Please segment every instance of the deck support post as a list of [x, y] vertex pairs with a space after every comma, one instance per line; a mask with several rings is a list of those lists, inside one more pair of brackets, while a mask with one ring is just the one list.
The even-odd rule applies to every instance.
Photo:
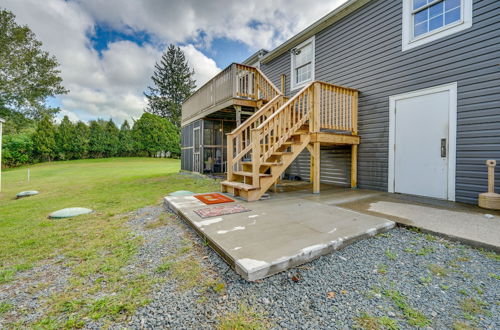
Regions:
[[351, 147], [351, 188], [357, 188], [357, 158], [358, 146], [357, 144], [353, 144]]
[[241, 124], [241, 115], [242, 109], [240, 105], [235, 105], [236, 121], [236, 126], [240, 126]]
[[320, 142], [314, 142], [313, 145], [313, 152], [311, 155], [312, 164], [311, 165], [311, 171], [310, 175], [312, 179], [313, 187], [313, 193], [315, 194], [319, 194], [320, 192]]

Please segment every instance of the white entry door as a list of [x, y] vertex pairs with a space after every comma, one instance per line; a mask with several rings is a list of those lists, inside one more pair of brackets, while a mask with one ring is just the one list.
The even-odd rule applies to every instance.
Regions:
[[454, 200], [454, 184], [455, 170], [454, 166], [455, 156], [455, 123], [450, 123], [451, 113], [456, 113], [456, 96], [452, 95], [454, 91], [447, 88], [438, 88], [398, 96], [391, 98], [392, 106], [392, 146], [393, 150], [392, 161], [393, 192]]

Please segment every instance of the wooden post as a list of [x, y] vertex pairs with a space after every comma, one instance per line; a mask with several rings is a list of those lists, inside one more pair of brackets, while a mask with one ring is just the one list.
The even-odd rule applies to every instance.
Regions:
[[351, 188], [357, 188], [357, 156], [358, 146], [357, 144], [353, 144], [351, 147]]
[[310, 182], [312, 185], [314, 177], [314, 175], [313, 177], [314, 167], [314, 156], [313, 154], [314, 152], [312, 144], [308, 144], [307, 146], [306, 144], [306, 149], [307, 149], [310, 155]]
[[494, 160], [488, 160], [487, 159], [486, 164], [488, 167], [488, 193], [495, 193], [494, 188], [495, 178], [495, 171], [496, 161]]
[[228, 135], [227, 133], [227, 180], [232, 181], [233, 177], [233, 161], [234, 155], [233, 153], [234, 149], [233, 140], [233, 136], [230, 132]]
[[260, 99], [259, 90], [260, 89], [259, 80], [258, 78], [257, 71], [256, 71], [252, 73], [253, 89], [254, 96], [255, 100], [259, 100]]
[[313, 193], [315, 194], [319, 194], [320, 192], [320, 142], [314, 142], [313, 145], [313, 155], [312, 153], [313, 159], [313, 172], [309, 175], [313, 176]]
[[355, 135], [359, 134], [358, 133], [358, 93], [359, 92], [355, 91], [352, 97], [352, 122], [352, 133]]
[[241, 124], [241, 106], [239, 105], [235, 105], [236, 115], [236, 126], [240, 126]]
[[319, 132], [320, 130], [320, 117], [321, 95], [321, 85], [319, 82], [315, 82], [314, 85], [313, 101], [312, 116], [311, 121], [313, 124], [313, 128], [312, 132]]
[[260, 142], [260, 135], [258, 130], [256, 129], [252, 129], [251, 133], [252, 147], [252, 185], [255, 187], [260, 187], [260, 177], [259, 179], [260, 173], [260, 153], [261, 155], [260, 149], [261, 151]]
[[285, 74], [281, 74], [280, 78], [281, 84], [280, 89], [282, 94], [285, 95], [285, 82], [286, 76]]

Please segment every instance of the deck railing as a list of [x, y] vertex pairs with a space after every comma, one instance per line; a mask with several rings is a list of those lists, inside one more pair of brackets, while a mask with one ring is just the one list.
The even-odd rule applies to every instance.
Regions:
[[211, 108], [235, 98], [251, 100], [260, 100], [269, 101], [281, 93], [277, 87], [273, 85], [259, 69], [249, 66], [233, 63], [226, 68], [192, 94], [182, 105], [182, 120], [185, 121]]
[[[233, 171], [238, 170], [242, 157], [252, 162], [253, 180], [254, 184], [259, 182], [260, 165], [265, 162], [274, 153], [295, 133], [306, 123], [310, 134], [325, 129], [348, 132], [352, 134], [357, 134], [357, 114], [358, 92], [352, 89], [321, 82], [312, 82], [306, 86], [297, 94], [274, 111], [271, 115], [256, 127], [250, 129], [250, 138], [241, 137], [242, 132], [235, 130], [228, 140], [228, 180], [232, 179]], [[238, 144], [240, 140], [249, 141], [242, 145]], [[251, 125], [247, 120], [246, 124]]]

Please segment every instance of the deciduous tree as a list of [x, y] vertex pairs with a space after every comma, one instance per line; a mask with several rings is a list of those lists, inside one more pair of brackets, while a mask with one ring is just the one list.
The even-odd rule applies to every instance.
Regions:
[[180, 150], [179, 145], [179, 134], [177, 128], [167, 120], [158, 116], [148, 113], [143, 113], [140, 119], [135, 122], [133, 129], [133, 137], [136, 142], [137, 151], [145, 152], [148, 156], [152, 156], [161, 151], [169, 151], [173, 153], [178, 154]]
[[46, 98], [68, 92], [62, 85], [57, 59], [41, 48], [42, 44], [27, 26], [22, 26], [16, 23], [14, 14], [7, 10], [0, 9], [0, 109], [7, 113], [3, 115], [9, 119], [11, 113], [20, 112], [29, 118], [41, 118], [45, 115], [51, 116], [60, 109], [46, 107]]

